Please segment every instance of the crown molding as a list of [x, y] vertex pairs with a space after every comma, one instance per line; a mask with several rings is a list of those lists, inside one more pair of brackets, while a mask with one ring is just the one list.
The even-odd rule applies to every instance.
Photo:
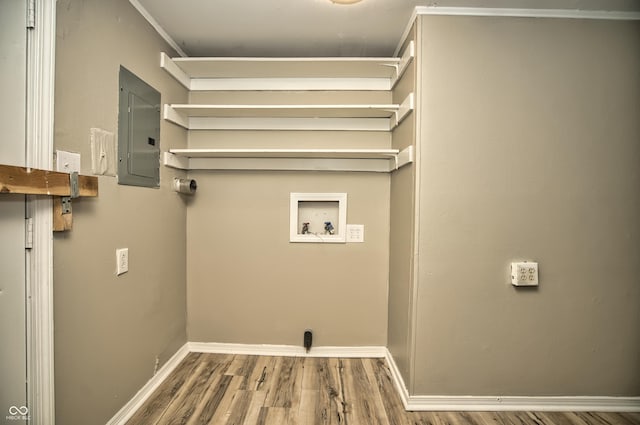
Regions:
[[490, 17], [517, 17], [540, 18], [581, 19], [606, 20], [640, 20], [640, 12], [626, 11], [589, 10], [567, 9], [530, 9], [510, 8], [450, 7], [428, 6], [416, 6], [408, 22], [393, 56], [397, 56], [400, 49], [408, 35], [414, 22], [418, 16], [467, 16]]
[[186, 57], [188, 56], [155, 19], [140, 3], [138, 0], [129, 0], [130, 4], [143, 16], [162, 38], [182, 57]]
[[438, 15], [461, 16], [483, 16], [516, 17], [549, 18], [578, 19], [622, 20], [640, 20], [640, 12], [622, 11], [590, 10], [568, 9], [531, 9], [509, 8], [480, 8], [456, 7], [417, 6], [414, 11], [414, 16], [421, 15]]

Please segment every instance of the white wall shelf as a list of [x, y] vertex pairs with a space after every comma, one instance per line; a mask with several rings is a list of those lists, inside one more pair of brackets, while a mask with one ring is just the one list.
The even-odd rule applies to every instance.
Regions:
[[[323, 91], [330, 95], [337, 91], [372, 91], [387, 92], [384, 97], [367, 95], [365, 99], [391, 99], [390, 93], [415, 57], [415, 44], [411, 41], [399, 57], [385, 58], [172, 58], [162, 52], [160, 60], [162, 68], [191, 92], [205, 91], [247, 92], [271, 91], [270, 99], [283, 99], [281, 104], [276, 101], [269, 104], [226, 101], [211, 104], [193, 103], [164, 105], [163, 118], [190, 131], [246, 130], [257, 131], [347, 131], [390, 132], [404, 120], [415, 108], [414, 94], [410, 93], [401, 103], [344, 103], [345, 95], [350, 99], [363, 98], [363, 93], [333, 95], [338, 101], [327, 101], [324, 94], [320, 103], [300, 104], [284, 100], [293, 98], [284, 94], [293, 91], [309, 92]], [[164, 166], [187, 170], [309, 170], [378, 172], [388, 173], [414, 161], [413, 146], [401, 151], [390, 149], [177, 149], [164, 153]], [[252, 98], [240, 94], [237, 99]]]
[[164, 153], [164, 165], [174, 168], [186, 170], [302, 170], [385, 172], [390, 172], [414, 161], [413, 147], [411, 146], [402, 151], [395, 149], [223, 149], [173, 149]]
[[219, 90], [388, 90], [391, 90], [415, 56], [415, 48], [412, 41], [400, 57], [392, 58], [250, 58], [219, 57], [172, 58], [162, 52], [160, 66], [190, 91]]
[[389, 131], [399, 124], [414, 108], [414, 97], [411, 93], [401, 104], [221, 104], [165, 104], [164, 109], [164, 119], [190, 130], [308, 130]]
[[275, 104], [265, 105], [247, 104], [225, 105], [175, 104], [164, 105], [164, 119], [189, 130], [309, 130], [313, 131], [330, 130], [361, 131], [390, 131], [404, 119], [415, 107], [412, 93], [401, 104], [317, 105], [283, 105]]

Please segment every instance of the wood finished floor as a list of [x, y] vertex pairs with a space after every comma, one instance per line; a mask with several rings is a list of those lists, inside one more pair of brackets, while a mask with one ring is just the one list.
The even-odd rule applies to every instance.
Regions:
[[168, 425], [186, 424], [237, 425], [487, 425], [495, 424], [504, 425], [640, 425], [640, 413], [518, 412], [405, 412], [393, 385], [388, 367], [383, 359], [344, 359], [277, 357], [240, 355], [190, 353], [127, 423], [131, 425], [149, 424]]

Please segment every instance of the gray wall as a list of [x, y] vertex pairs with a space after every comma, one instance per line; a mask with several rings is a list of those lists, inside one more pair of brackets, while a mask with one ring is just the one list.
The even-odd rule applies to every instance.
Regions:
[[[187, 213], [187, 301], [189, 341], [230, 343], [302, 345], [305, 328], [313, 329], [315, 346], [384, 346], [387, 340], [387, 304], [389, 257], [389, 177], [387, 173], [352, 172], [348, 173], [313, 171], [303, 172], [255, 171], [193, 171], [188, 175], [198, 181], [198, 192], [189, 205]], [[189, 132], [189, 147], [194, 148], [390, 148], [391, 138], [389, 132], [337, 131], [221, 131], [198, 130]], [[347, 223], [365, 225], [365, 243], [289, 243], [289, 209], [291, 192], [335, 192], [348, 194]], [[391, 101], [391, 93], [383, 91], [206, 91], [190, 93], [190, 103], [233, 104], [269, 103], [292, 104], [387, 103]]]
[[[313, 328], [315, 346], [384, 346], [386, 342], [389, 200], [389, 179], [387, 174], [367, 173], [296, 172], [208, 172], [190, 172], [198, 182], [198, 192], [188, 210], [188, 333], [190, 341], [201, 342], [285, 344], [302, 346], [304, 329]], [[365, 225], [365, 242], [344, 244], [326, 243], [289, 243], [289, 208], [291, 192], [346, 192], [348, 196], [347, 223]]]
[[[315, 346], [385, 346], [387, 339], [387, 308], [389, 245], [389, 175], [385, 173], [352, 172], [194, 171], [188, 175], [198, 181], [198, 193], [190, 202], [187, 215], [188, 289], [188, 341], [229, 343], [302, 345], [305, 328], [313, 329]], [[189, 131], [189, 147], [194, 148], [390, 148], [392, 138], [388, 132], [341, 131], [199, 131]], [[365, 243], [289, 243], [290, 192], [348, 193], [347, 223], [365, 225]], [[382, 91], [250, 91], [222, 92], [191, 92], [190, 102], [209, 104], [278, 103], [282, 104], [385, 103], [392, 101], [390, 93]]]
[[[71, 231], [54, 235], [54, 279], [56, 418], [58, 424], [104, 424], [151, 378], [157, 356], [161, 365], [186, 342], [186, 206], [178, 195], [168, 187], [175, 172], [162, 166], [160, 189], [118, 186], [114, 177], [99, 177], [99, 197], [76, 200], [73, 204], [74, 226]], [[187, 92], [158, 66], [160, 51], [174, 54], [152, 28], [126, 0], [106, 1], [59, 0], [57, 5], [56, 86], [55, 111], [55, 149], [81, 152], [83, 174], [91, 174], [89, 143], [90, 128], [97, 127], [117, 133], [118, 89], [119, 65], [123, 65], [160, 91], [164, 102], [186, 102]], [[161, 149], [186, 146], [186, 134], [174, 126], [161, 123]], [[115, 277], [115, 249], [129, 247], [129, 273]]]
[[[422, 17], [421, 122], [419, 257], [414, 393], [425, 395], [584, 395], [640, 396], [640, 276], [636, 271], [640, 258], [640, 26], [638, 22], [480, 17], [431, 17]], [[516, 289], [509, 284], [509, 262], [516, 260], [536, 260], [540, 266], [540, 286], [536, 289]]]

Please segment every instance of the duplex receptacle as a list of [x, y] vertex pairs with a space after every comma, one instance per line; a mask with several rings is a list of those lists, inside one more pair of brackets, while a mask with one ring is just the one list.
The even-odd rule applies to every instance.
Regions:
[[116, 270], [116, 275], [120, 275], [128, 271], [129, 267], [128, 266], [129, 262], [128, 255], [128, 248], [121, 248], [116, 250], [116, 261], [117, 265]]
[[525, 261], [526, 262], [517, 262], [511, 263], [511, 283], [515, 286], [536, 286], [539, 284], [538, 273], [538, 263]]

